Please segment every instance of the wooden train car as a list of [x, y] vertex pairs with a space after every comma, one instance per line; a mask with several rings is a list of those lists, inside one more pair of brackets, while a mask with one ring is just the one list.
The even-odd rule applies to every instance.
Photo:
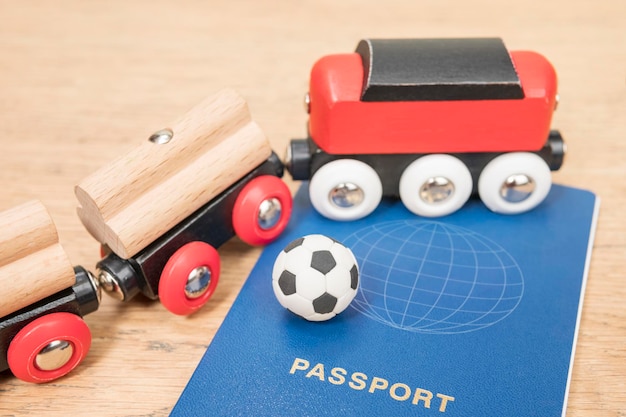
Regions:
[[418, 215], [432, 217], [447, 215], [461, 208], [471, 195], [478, 194], [487, 207], [496, 212], [513, 214], [530, 210], [542, 202], [551, 187], [551, 170], [560, 169], [566, 148], [558, 131], [550, 130], [551, 119], [557, 103], [557, 77], [552, 65], [540, 54], [528, 51], [507, 51], [501, 39], [495, 38], [472, 39], [381, 39], [360, 41], [354, 53], [330, 55], [319, 59], [312, 68], [306, 104], [309, 115], [308, 139], [292, 140], [288, 150], [286, 166], [296, 181], [310, 179], [310, 197], [313, 205], [323, 215], [336, 220], [353, 220], [365, 216], [375, 209], [383, 196], [399, 197], [408, 209]]
[[97, 276], [104, 289], [116, 298], [126, 301], [141, 293], [152, 299], [159, 299], [166, 308], [176, 314], [190, 314], [205, 304], [216, 288], [220, 271], [220, 260], [216, 249], [235, 235], [251, 245], [265, 244], [276, 238], [285, 228], [290, 217], [292, 202], [290, 191], [282, 179], [283, 165], [273, 152], [263, 132], [252, 119], [244, 99], [232, 90], [224, 90], [207, 99], [171, 125], [156, 132], [142, 145], [91, 175], [75, 187], [80, 206], [77, 213], [88, 231], [103, 245], [105, 257], [97, 264]]
[[0, 315], [0, 371], [10, 370], [14, 375], [23, 380], [36, 383], [51, 381], [67, 374], [83, 360], [91, 345], [91, 332], [82, 317], [98, 309], [100, 300], [99, 286], [93, 276], [82, 267], [73, 267], [58, 240], [56, 229], [45, 207], [38, 201], [33, 201], [0, 213]]

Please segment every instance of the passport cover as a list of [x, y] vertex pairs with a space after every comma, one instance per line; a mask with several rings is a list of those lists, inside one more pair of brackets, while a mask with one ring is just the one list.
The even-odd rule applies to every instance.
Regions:
[[[311, 209], [306, 182], [295, 196], [292, 219], [284, 235], [265, 249], [173, 410], [171, 416], [470, 416], [564, 416], [585, 285], [598, 208], [596, 196], [586, 191], [554, 184], [546, 200], [533, 211], [513, 216], [494, 214], [474, 199], [456, 213], [442, 218], [426, 219], [411, 214], [398, 201], [384, 201], [371, 216], [352, 222], [336, 222], [324, 218]], [[353, 251], [360, 267], [360, 288], [354, 301], [344, 312], [327, 322], [308, 322], [283, 309], [273, 294], [271, 273], [275, 257], [292, 239], [319, 232], [341, 241]]]

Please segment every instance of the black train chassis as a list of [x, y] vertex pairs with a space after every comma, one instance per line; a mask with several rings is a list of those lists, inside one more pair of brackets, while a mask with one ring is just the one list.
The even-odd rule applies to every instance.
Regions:
[[[320, 149], [311, 138], [292, 140], [289, 146], [286, 167], [294, 180], [308, 180], [323, 166], [332, 161], [342, 159], [352, 159], [364, 162], [373, 168], [380, 178], [383, 189], [383, 195], [387, 197], [399, 198], [399, 180], [406, 167], [420, 157], [429, 154], [329, 154]], [[564, 160], [565, 150], [565, 145], [561, 135], [558, 130], [551, 130], [547, 141], [541, 150], [534, 152], [546, 162], [551, 171], [559, 170]], [[486, 165], [492, 160], [506, 152], [482, 152], [480, 153], [454, 153], [448, 154], [456, 157], [464, 163], [471, 173], [473, 184], [472, 194], [476, 195], [479, 176]]]
[[141, 251], [136, 255], [128, 259], [122, 259], [114, 253], [108, 253], [96, 266], [99, 271], [107, 273], [116, 278], [122, 301], [128, 301], [140, 293], [151, 299], [155, 300], [159, 298], [158, 291], [161, 273], [170, 257], [182, 246], [193, 241], [201, 241], [207, 243], [216, 249], [235, 235], [232, 219], [232, 212], [237, 198], [242, 189], [253, 179], [262, 175], [283, 176], [283, 165], [278, 157], [273, 153], [266, 161], [239, 180], [230, 187]]

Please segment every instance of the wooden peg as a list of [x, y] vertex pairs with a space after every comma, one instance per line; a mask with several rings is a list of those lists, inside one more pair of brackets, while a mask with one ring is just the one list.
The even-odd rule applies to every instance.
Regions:
[[43, 204], [38, 201], [32, 201], [0, 213], [0, 289], [0, 317], [7, 315], [42, 299], [63, 289], [71, 287], [75, 281], [75, 276], [72, 265], [58, 241], [57, 231], [51, 218]]
[[245, 100], [232, 90], [223, 90], [207, 99], [168, 127], [158, 131], [136, 149], [110, 163], [81, 182], [75, 190], [79, 203], [78, 214], [86, 229], [100, 242], [109, 246], [111, 250], [124, 259], [131, 257], [209, 201], [270, 156], [271, 148], [263, 132], [252, 120]]

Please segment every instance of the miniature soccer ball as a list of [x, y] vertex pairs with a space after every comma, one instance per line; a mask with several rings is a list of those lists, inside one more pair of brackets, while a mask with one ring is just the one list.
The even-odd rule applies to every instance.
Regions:
[[280, 304], [292, 312], [310, 321], [322, 321], [330, 319], [345, 310], [355, 296], [359, 285], [358, 268], [354, 255], [349, 249], [340, 243], [328, 237], [321, 235], [309, 235], [293, 241], [284, 248], [275, 261], [272, 275], [274, 292]]

